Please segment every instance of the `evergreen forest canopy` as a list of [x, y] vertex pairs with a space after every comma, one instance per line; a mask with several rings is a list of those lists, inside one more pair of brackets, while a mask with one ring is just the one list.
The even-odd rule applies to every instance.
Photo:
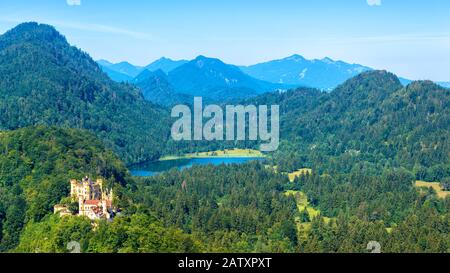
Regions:
[[86, 129], [96, 134], [108, 147], [113, 149], [127, 164], [157, 159], [162, 153], [164, 141], [169, 137], [170, 125], [167, 111], [144, 100], [138, 89], [133, 86], [114, 82], [107, 77], [93, 60], [85, 53], [67, 43], [66, 39], [50, 26], [34, 23], [24, 23], [0, 36], [0, 129], [11, 130], [33, 125], [46, 125]]
[[[115, 83], [107, 77], [87, 54], [69, 45], [64, 38], [50, 26], [27, 22], [0, 36], [0, 129], [0, 203], [0, 252], [66, 252], [68, 241], [80, 241], [83, 252], [367, 252], [366, 246], [369, 241], [381, 242], [383, 252], [450, 252], [449, 197], [438, 196], [433, 189], [416, 189], [414, 181], [440, 182], [445, 189], [450, 183], [449, 139], [450, 123], [450, 90], [428, 81], [421, 81], [402, 86], [396, 75], [383, 71], [365, 72], [347, 81], [330, 93], [308, 88], [268, 93], [240, 102], [244, 104], [280, 104], [282, 146], [263, 163], [256, 162], [240, 165], [195, 167], [184, 171], [173, 170], [151, 178], [131, 177], [125, 164], [155, 159], [164, 154], [202, 151], [233, 146], [254, 147], [257, 143], [220, 143], [214, 142], [176, 143], [169, 140], [170, 121], [168, 109], [147, 102], [140, 90], [131, 84]], [[104, 178], [117, 194], [117, 205], [123, 212], [111, 222], [101, 221], [95, 230], [89, 220], [79, 217], [60, 217], [53, 214], [53, 206], [67, 199], [70, 190], [69, 179], [87, 176]], [[307, 167], [313, 172], [289, 180], [287, 173]]]
[[251, 103], [264, 104], [279, 104], [281, 108], [281, 133], [282, 145], [275, 156], [282, 170], [291, 171], [301, 167], [310, 167], [321, 172], [334, 172], [347, 173], [353, 171], [360, 171], [370, 174], [381, 174], [384, 169], [405, 168], [413, 172], [419, 180], [440, 181], [450, 176], [449, 154], [450, 140], [450, 91], [429, 81], [414, 82], [404, 88], [395, 75], [382, 71], [364, 73], [346, 82], [329, 94], [312, 89], [299, 89], [280, 94], [270, 94], [254, 99]]

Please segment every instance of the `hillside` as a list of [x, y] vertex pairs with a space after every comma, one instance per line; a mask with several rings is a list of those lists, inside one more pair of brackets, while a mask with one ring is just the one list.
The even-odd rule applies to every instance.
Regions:
[[427, 175], [430, 181], [436, 181], [450, 175], [449, 165], [450, 91], [428, 81], [414, 82], [404, 88], [395, 75], [382, 71], [373, 71], [364, 73], [345, 82], [329, 94], [312, 89], [300, 89], [284, 93], [263, 95], [247, 102], [281, 104], [281, 137], [283, 141], [277, 156], [287, 170], [298, 168], [295, 164], [311, 166], [320, 166], [321, 170], [332, 170], [342, 172], [349, 172], [353, 169], [363, 169], [369, 173], [379, 173], [383, 168], [404, 167], [419, 175]]
[[58, 203], [69, 194], [70, 188], [68, 181], [75, 178], [79, 179], [87, 175], [94, 177], [102, 177], [106, 179], [109, 185], [124, 186], [129, 178], [129, 174], [123, 163], [109, 150], [104, 148], [103, 143], [93, 135], [85, 131], [40, 126], [5, 132], [0, 132], [0, 184], [0, 252], [12, 248], [17, 244], [23, 226], [29, 221], [39, 221], [49, 214], [53, 214], [53, 206]]
[[67, 43], [66, 39], [51, 26], [34, 23], [24, 23], [9, 31], [0, 37], [0, 129], [10, 130], [33, 125], [43, 124], [86, 129], [96, 134], [108, 147], [113, 149], [126, 163], [137, 162], [158, 158], [164, 146], [164, 141], [169, 135], [170, 126], [167, 118], [169, 114], [164, 110], [144, 100], [138, 89], [129, 85], [116, 83], [109, 79], [92, 59], [85, 53]]
[[[80, 179], [86, 176], [105, 179], [107, 187], [113, 187], [115, 194], [115, 202], [124, 211], [130, 211], [127, 193], [124, 189], [134, 183], [125, 166], [112, 151], [105, 148], [101, 141], [87, 131], [39, 126], [0, 133], [0, 201], [0, 252], [51, 253], [67, 253], [67, 243], [74, 240], [82, 243], [82, 252], [102, 252], [106, 253], [117, 252], [186, 252], [199, 251], [198, 246], [194, 239], [177, 228], [164, 226], [153, 215], [142, 213], [126, 213], [110, 222], [100, 221], [95, 229], [88, 217], [61, 217], [53, 214], [53, 206], [65, 199], [70, 193], [70, 179]], [[103, 237], [108, 233], [108, 238]]]
[[266, 81], [277, 83], [311, 87], [328, 90], [332, 90], [346, 80], [363, 72], [371, 69], [362, 65], [346, 63], [342, 61], [335, 61], [329, 58], [325, 58], [320, 60], [308, 60], [299, 55], [295, 55], [282, 59], [276, 60], [249, 66], [245, 66], [239, 67], [242, 71], [255, 78]]
[[170, 83], [166, 74], [161, 70], [157, 70], [153, 72], [146, 69], [142, 72], [134, 79], [133, 83], [137, 85], [140, 88], [144, 98], [149, 101], [163, 106], [171, 106], [177, 104], [187, 104], [185, 103], [193, 104], [193, 97], [189, 96], [189, 95], [177, 93], [174, 87]]

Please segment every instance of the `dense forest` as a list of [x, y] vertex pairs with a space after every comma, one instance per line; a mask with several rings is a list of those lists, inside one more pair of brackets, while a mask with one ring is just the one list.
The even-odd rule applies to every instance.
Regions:
[[174, 170], [157, 177], [145, 179], [137, 179], [136, 190], [132, 195], [136, 203], [159, 217], [166, 225], [179, 227], [200, 241], [204, 251], [211, 252], [294, 252], [298, 243], [294, 218], [297, 212], [296, 204], [294, 199], [283, 194], [284, 185], [288, 178], [268, 170], [261, 164], [254, 163], [245, 165], [195, 167], [184, 172]]
[[[412, 188], [412, 175], [403, 171], [388, 173], [378, 179], [360, 174], [333, 176], [313, 174], [300, 177], [293, 182], [289, 181], [286, 175], [273, 172], [267, 165], [255, 162], [244, 165], [212, 166], [195, 167], [189, 170], [181, 171], [174, 170], [156, 177], [132, 180], [123, 192], [125, 213], [109, 223], [101, 221], [95, 230], [85, 218], [46, 216], [42, 221], [28, 223], [21, 236], [19, 246], [12, 251], [27, 252], [66, 252], [66, 242], [75, 240], [81, 243], [83, 252], [268, 252], [287, 253], [310, 252], [368, 252], [367, 243], [371, 241], [381, 242], [383, 252], [448, 252], [450, 244], [449, 235], [450, 199], [438, 199], [433, 191], [419, 192]], [[285, 192], [301, 190], [308, 195], [311, 205], [320, 208], [320, 213], [313, 217], [304, 211], [298, 210], [295, 197]]]
[[[146, 101], [138, 88], [131, 84], [119, 84], [110, 80], [87, 54], [69, 45], [64, 37], [50, 26], [26, 23], [0, 36], [0, 130], [0, 197], [0, 252], [67, 252], [67, 242], [79, 241], [84, 252], [368, 252], [367, 243], [374, 240], [381, 243], [383, 252], [450, 252], [450, 198], [436, 194], [436, 190], [415, 187], [416, 180], [439, 182], [442, 190], [450, 189], [450, 104], [450, 90], [427, 81], [414, 82], [404, 87], [395, 75], [384, 71], [365, 72], [349, 80], [329, 93], [307, 88], [265, 94], [238, 102], [244, 104], [279, 104], [281, 112], [281, 147], [262, 162], [253, 162], [241, 165], [202, 166], [181, 171], [175, 169], [153, 177], [145, 178], [131, 177], [126, 164], [156, 159], [161, 155], [212, 150], [231, 147], [257, 147], [258, 142], [175, 142], [169, 139], [170, 123], [169, 110]], [[104, 178], [116, 194], [115, 205], [121, 209], [120, 214], [111, 221], [99, 221], [94, 228], [90, 221], [81, 217], [59, 217], [53, 214], [53, 205], [67, 201], [70, 187], [69, 179], [80, 179], [85, 176]], [[309, 168], [313, 171], [292, 178], [288, 174], [301, 168]], [[156, 77], [149, 79], [148, 85], [165, 83]], [[161, 90], [157, 89], [146, 95], [159, 94]]]
[[[333, 176], [313, 174], [299, 177], [291, 183], [285, 174], [276, 173], [266, 165], [259, 163], [251, 163], [241, 166], [197, 167], [181, 172], [175, 170], [157, 177], [137, 180], [137, 189], [133, 195], [136, 201], [157, 216], [168, 226], [176, 226], [191, 234], [199, 241], [206, 251], [221, 252], [367, 252], [367, 242], [376, 240], [382, 244], [384, 252], [446, 252], [450, 250], [449, 225], [450, 199], [438, 199], [433, 191], [419, 193], [413, 186], [414, 177], [410, 172], [401, 170], [387, 172], [379, 178], [367, 176], [360, 173]], [[310, 205], [320, 209], [320, 213], [312, 216], [297, 207], [295, 197], [289, 191], [303, 191], [308, 197]]]
[[346, 82], [331, 93], [322, 93], [313, 89], [299, 89], [280, 94], [271, 94], [254, 99], [253, 103], [266, 104], [279, 104], [281, 108], [281, 134], [282, 144], [275, 157], [275, 161], [282, 170], [290, 171], [303, 166], [311, 167], [321, 172], [334, 172], [347, 173], [353, 171], [360, 171], [369, 174], [380, 175], [386, 169], [403, 167], [414, 172], [418, 179], [430, 181], [440, 181], [450, 176], [450, 162], [448, 157], [450, 144], [449, 132], [450, 126], [450, 91], [429, 81], [415, 82], [403, 88], [396, 76], [384, 71], [373, 71], [364, 73]]
[[16, 246], [23, 227], [30, 222], [39, 222], [47, 215], [53, 213], [53, 206], [59, 203], [63, 198], [68, 196], [70, 188], [69, 179], [80, 178], [89, 175], [93, 177], [104, 177], [112, 185], [125, 185], [129, 175], [125, 166], [114, 153], [104, 148], [103, 143], [90, 133], [86, 131], [80, 131], [73, 129], [62, 129], [39, 126], [7, 132], [0, 132], [0, 243], [0, 250], [7, 250]]

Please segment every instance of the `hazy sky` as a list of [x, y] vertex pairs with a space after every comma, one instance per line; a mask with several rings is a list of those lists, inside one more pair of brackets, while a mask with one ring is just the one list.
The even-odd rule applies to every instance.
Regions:
[[217, 57], [228, 63], [243, 65], [300, 54], [308, 58], [322, 58], [326, 56], [379, 69], [386, 69], [404, 77], [412, 79], [429, 79], [437, 81], [450, 81], [450, 1], [446, 0], [140, 0], [0, 0], [0, 34], [21, 22], [30, 21], [52, 24], [68, 38], [69, 42], [88, 52], [96, 59], [105, 59], [115, 62], [126, 60], [137, 65], [145, 65], [163, 56], [175, 59], [191, 59], [199, 55]]

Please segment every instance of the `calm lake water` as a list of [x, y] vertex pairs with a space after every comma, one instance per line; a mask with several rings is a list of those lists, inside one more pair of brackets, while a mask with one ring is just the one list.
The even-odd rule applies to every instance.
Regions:
[[147, 177], [156, 175], [162, 172], [167, 171], [174, 168], [181, 170], [191, 167], [195, 165], [206, 165], [210, 164], [214, 165], [229, 164], [242, 164], [250, 161], [257, 160], [261, 160], [264, 158], [256, 157], [250, 157], [246, 158], [240, 157], [228, 157], [224, 158], [216, 157], [210, 158], [204, 158], [182, 159], [162, 161], [150, 162], [142, 164], [136, 165], [130, 167], [130, 171], [133, 176]]

